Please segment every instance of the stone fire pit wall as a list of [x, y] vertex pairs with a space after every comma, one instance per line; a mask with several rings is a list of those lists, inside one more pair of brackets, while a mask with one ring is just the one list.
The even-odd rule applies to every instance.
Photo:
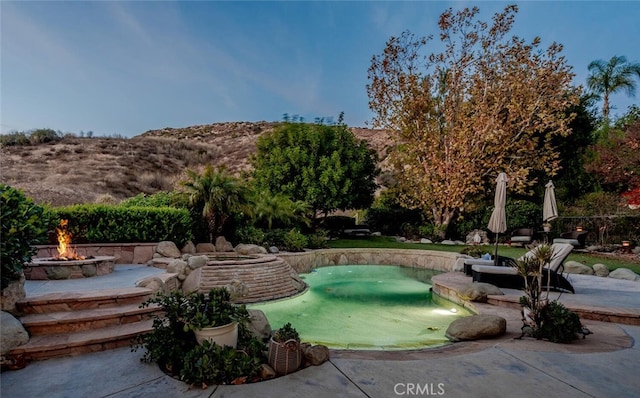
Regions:
[[33, 258], [31, 263], [26, 264], [23, 270], [26, 280], [51, 280], [74, 279], [85, 278], [113, 273], [116, 257], [112, 256], [97, 256], [92, 258], [81, 260], [61, 261], [48, 258]]

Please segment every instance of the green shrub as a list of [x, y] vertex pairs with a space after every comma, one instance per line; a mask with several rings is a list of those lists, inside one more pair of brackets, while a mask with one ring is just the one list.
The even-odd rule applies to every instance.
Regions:
[[188, 208], [188, 198], [183, 193], [172, 191], [167, 192], [159, 192], [149, 195], [142, 193], [122, 201], [120, 205], [126, 207], [165, 207]]
[[29, 139], [24, 132], [15, 132], [7, 134], [0, 134], [0, 146], [22, 146], [29, 145]]
[[1, 263], [1, 289], [7, 287], [9, 283], [20, 278], [24, 263], [29, 262], [35, 253], [34, 244], [41, 243], [46, 234], [46, 229], [48, 222], [43, 207], [36, 205], [20, 191], [4, 184], [0, 184], [0, 221], [1, 227], [0, 231]]
[[565, 307], [559, 302], [554, 300], [544, 307], [542, 314], [543, 320], [540, 330], [541, 337], [547, 339], [552, 342], [559, 343], [568, 343], [578, 338], [578, 335], [582, 333], [583, 328], [578, 315]]
[[323, 230], [319, 230], [314, 233], [307, 236], [307, 244], [308, 248], [313, 249], [321, 249], [327, 247], [327, 232]]
[[85, 204], [51, 209], [51, 213], [58, 222], [62, 219], [68, 219], [69, 230], [72, 234], [74, 243], [121, 243], [171, 241], [180, 246], [192, 239], [192, 220], [188, 210], [169, 207], [134, 207], [112, 206], [96, 204]]
[[236, 229], [235, 234], [235, 240], [239, 243], [262, 245], [265, 240], [265, 233], [260, 229], [250, 225], [246, 225]]
[[293, 252], [298, 252], [302, 251], [306, 247], [308, 242], [306, 236], [296, 229], [290, 229], [284, 236], [284, 249]]

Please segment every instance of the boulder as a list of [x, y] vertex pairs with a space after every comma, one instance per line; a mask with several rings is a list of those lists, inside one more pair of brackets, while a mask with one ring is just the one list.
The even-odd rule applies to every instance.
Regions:
[[258, 254], [266, 254], [267, 250], [263, 247], [258, 245], [252, 244], [243, 244], [241, 243], [236, 246], [234, 250], [238, 253], [243, 255]]
[[215, 246], [211, 243], [198, 243], [196, 246], [196, 253], [212, 253], [216, 251]]
[[16, 302], [25, 298], [26, 296], [25, 283], [26, 279], [24, 275], [25, 274], [21, 274], [20, 279], [10, 282], [8, 286], [4, 288], [1, 292], [0, 304], [2, 311], [16, 312]]
[[263, 311], [254, 309], [248, 309], [250, 317], [250, 322], [248, 326], [249, 331], [251, 331], [253, 335], [259, 339], [265, 340], [269, 338], [272, 332], [270, 324]]
[[305, 362], [309, 365], [316, 366], [320, 365], [325, 362], [329, 360], [329, 350], [327, 346], [321, 345], [308, 345], [304, 347], [303, 352]]
[[193, 255], [196, 254], [196, 247], [192, 241], [188, 241], [183, 247], [181, 250], [181, 253], [185, 254], [189, 254]]
[[276, 373], [274, 369], [270, 366], [267, 364], [262, 364], [260, 367], [259, 371], [260, 377], [262, 380], [267, 380], [276, 377]]
[[425, 238], [421, 238], [420, 243], [425, 244], [429, 244], [434, 243], [429, 239]]
[[175, 258], [179, 258], [182, 254], [175, 244], [170, 241], [163, 241], [158, 243], [158, 245], [156, 249], [156, 253], [163, 257]]
[[576, 261], [566, 261], [564, 264], [564, 272], [571, 274], [576, 274], [593, 275], [594, 273], [592, 268], [580, 263]]
[[479, 229], [474, 229], [467, 234], [465, 240], [466, 238], [466, 245], [490, 244], [490, 241], [486, 231]]
[[617, 268], [609, 273], [608, 277], [611, 278], [628, 280], [632, 281], [636, 281], [640, 280], [640, 276], [631, 270], [626, 268]]
[[592, 266], [595, 275], [602, 277], [606, 277], [608, 276], [610, 272], [608, 267], [605, 264], [597, 263]]
[[167, 265], [166, 270], [169, 273], [175, 273], [179, 274], [184, 273], [184, 269], [188, 267], [188, 265], [186, 261], [180, 259], [176, 259], [172, 261]]
[[500, 316], [484, 314], [455, 319], [446, 330], [445, 335], [449, 340], [454, 342], [474, 340], [497, 337], [503, 335], [506, 331], [506, 320]]
[[188, 267], [192, 269], [192, 270], [205, 266], [209, 260], [209, 257], [206, 255], [199, 255], [197, 256], [192, 256], [187, 259], [187, 261]]
[[459, 293], [460, 297], [467, 300], [478, 302], [487, 302], [487, 295], [503, 295], [504, 293], [497, 287], [487, 283], [475, 282], [464, 286]]
[[2, 310], [0, 317], [0, 339], [2, 343], [0, 346], [0, 354], [3, 356], [13, 349], [21, 345], [26, 344], [29, 340], [29, 335], [19, 320], [9, 313]]
[[456, 245], [456, 243], [452, 240], [442, 240], [444, 241], [440, 242], [441, 244], [446, 245]]
[[215, 249], [216, 252], [233, 252], [234, 250], [232, 244], [226, 240], [225, 236], [220, 236], [216, 238]]
[[268, 250], [269, 253], [274, 254], [278, 254], [279, 252], [279, 251], [278, 247], [274, 246], [270, 246]]

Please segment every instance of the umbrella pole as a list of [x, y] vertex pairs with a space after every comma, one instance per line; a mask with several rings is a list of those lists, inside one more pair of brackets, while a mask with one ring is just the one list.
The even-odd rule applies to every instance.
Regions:
[[499, 265], [498, 264], [498, 233], [496, 233], [495, 246], [494, 263], [495, 266]]

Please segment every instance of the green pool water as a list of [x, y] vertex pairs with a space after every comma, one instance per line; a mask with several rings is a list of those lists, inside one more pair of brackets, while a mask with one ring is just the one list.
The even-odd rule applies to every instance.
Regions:
[[309, 286], [309, 290], [300, 296], [284, 300], [251, 305], [247, 307], [263, 310], [274, 330], [289, 321], [297, 329], [304, 341], [314, 344], [322, 344], [335, 349], [374, 350], [403, 350], [439, 346], [449, 341], [443, 336], [449, 324], [455, 319], [470, 314], [466, 309], [431, 294], [430, 278], [435, 271], [395, 266], [367, 265], [345, 265], [318, 268], [311, 273], [300, 275]]

